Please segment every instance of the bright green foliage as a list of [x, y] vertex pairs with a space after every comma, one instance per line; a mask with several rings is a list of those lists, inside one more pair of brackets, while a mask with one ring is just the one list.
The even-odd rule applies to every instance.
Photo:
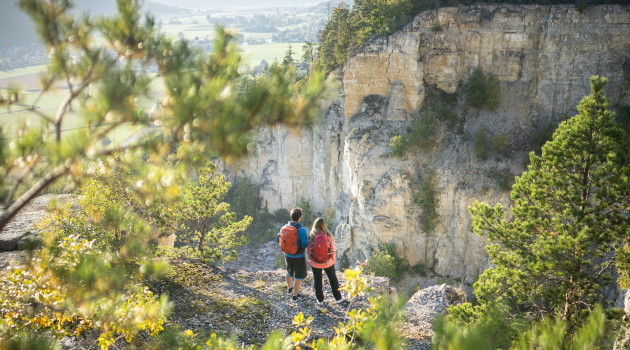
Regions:
[[[539, 318], [557, 314], [568, 322], [569, 332], [581, 321], [588, 306], [603, 302], [602, 288], [612, 283], [610, 275], [613, 270], [612, 253], [630, 238], [630, 217], [627, 212], [630, 199], [629, 167], [620, 163], [618, 142], [621, 136], [613, 114], [607, 110], [608, 101], [603, 94], [603, 88], [607, 82], [605, 78], [591, 77], [591, 95], [582, 99], [578, 106], [579, 114], [560, 124], [552, 139], [544, 146], [540, 157], [531, 152], [528, 170], [517, 178], [510, 194], [515, 206], [511, 210], [514, 219], [507, 220], [505, 210], [500, 204], [494, 207], [475, 201], [470, 209], [473, 219], [473, 228], [476, 233], [487, 236], [489, 243], [487, 249], [493, 268], [486, 270], [475, 284], [475, 294], [482, 305], [492, 301], [505, 306], [514, 314], [526, 313], [530, 317]], [[622, 275], [628, 271], [624, 252], [618, 251]]]
[[500, 88], [498, 80], [492, 75], [486, 77], [479, 67], [473, 71], [473, 72], [470, 78], [469, 87], [469, 92], [467, 102], [470, 107], [492, 110], [499, 106], [500, 98]]
[[[42, 174], [28, 191], [16, 198], [6, 188], [0, 191], [10, 205], [0, 216], [0, 228], [4, 226], [23, 206], [62, 176], [68, 175], [75, 180], [85, 176], [86, 160], [108, 159], [113, 153], [112, 149], [102, 146], [110, 131], [122, 125], [158, 125], [155, 134], [161, 135], [121, 147], [122, 159], [131, 166], [138, 169], [134, 172], [143, 182], [140, 190], [145, 200], [152, 201], [152, 195], [172, 186], [170, 171], [176, 171], [186, 178], [191, 165], [202, 165], [209, 157], [219, 154], [229, 163], [246, 154], [254, 130], [261, 126], [282, 123], [293, 127], [310, 120], [320, 106], [316, 102], [322, 95], [325, 86], [322, 74], [312, 74], [304, 84], [295, 85], [296, 73], [293, 67], [273, 67], [265, 74], [254, 80], [248, 79], [232, 33], [218, 29], [213, 53], [206, 55], [189, 47], [185, 41], [176, 41], [159, 33], [152, 18], [141, 19], [138, 1], [117, 0], [119, 13], [111, 17], [70, 16], [70, 1], [20, 0], [19, 4], [31, 17], [50, 55], [48, 70], [42, 77], [42, 95], [49, 95], [55, 83], [62, 82], [69, 93], [60, 103], [56, 115], [48, 115], [35, 107], [31, 111], [42, 119], [42, 127], [2, 131], [13, 136], [7, 147], [2, 147], [2, 162], [0, 170], [3, 179], [11, 172], [26, 180], [37, 171]], [[177, 149], [176, 168], [168, 171], [143, 161], [149, 158], [162, 158]], [[144, 111], [146, 101], [155, 101], [154, 86], [162, 82], [165, 95], [152, 114]], [[68, 127], [68, 114], [72, 111], [82, 116], [85, 128], [61, 133]], [[19, 94], [11, 94], [2, 101], [17, 101]]]
[[61, 239], [56, 239], [35, 254], [22, 265], [12, 266], [2, 272], [0, 295], [0, 342], [17, 334], [32, 332], [39, 329], [48, 329], [56, 335], [79, 334], [94, 327], [100, 332], [99, 343], [104, 350], [111, 345], [115, 337], [122, 336], [129, 341], [142, 330], [153, 334], [161, 331], [168, 305], [165, 296], [158, 300], [151, 292], [136, 281], [150, 277], [150, 271], [156, 271], [150, 262], [131, 263], [135, 252], [134, 245], [128, 245], [118, 253], [104, 254], [90, 242], [74, 234]]
[[78, 191], [80, 195], [78, 212], [73, 215], [64, 214], [55, 221], [63, 224], [72, 226], [74, 230], [80, 230], [82, 237], [91, 240], [95, 240], [95, 244], [104, 249], [119, 249], [129, 238], [140, 239], [148, 245], [150, 239], [171, 233], [175, 222], [172, 208], [174, 204], [164, 199], [165, 194], [169, 197], [177, 198], [178, 193], [167, 193], [171, 191], [177, 191], [178, 187], [169, 187], [166, 192], [154, 195], [150, 203], [143, 202], [141, 194], [137, 192], [138, 184], [131, 183], [134, 176], [124, 162], [120, 162], [120, 155], [115, 155], [107, 166], [103, 164], [93, 171], [93, 176], [83, 181]]
[[426, 171], [420, 176], [419, 181], [418, 190], [414, 194], [414, 201], [419, 205], [421, 210], [420, 217], [420, 228], [426, 233], [432, 232], [435, 228], [439, 220], [439, 215], [437, 211], [437, 208], [439, 204], [439, 199], [438, 192], [436, 187], [437, 175], [435, 171], [431, 169]]
[[224, 201], [231, 184], [225, 180], [225, 176], [216, 172], [216, 167], [212, 162], [208, 162], [205, 167], [199, 169], [198, 184], [189, 186], [184, 189], [182, 201], [178, 207], [175, 216], [183, 226], [177, 233], [177, 242], [185, 246], [174, 248], [177, 253], [186, 256], [200, 259], [206, 262], [228, 261], [237, 258], [236, 249], [245, 243], [245, 236], [237, 237], [236, 233], [244, 231], [252, 221], [251, 216], [245, 216], [241, 221], [236, 221], [236, 214], [230, 211], [230, 205]]
[[409, 267], [408, 265], [399, 255], [395, 245], [392, 243], [382, 245], [373, 251], [368, 261], [366, 272], [373, 275], [387, 277], [394, 281], [398, 281], [402, 278], [404, 273]]
[[496, 308], [483, 309], [484, 315], [475, 323], [469, 324], [458, 322], [457, 318], [451, 315], [437, 319], [433, 326], [435, 333], [432, 341], [434, 349], [457, 349], [461, 350], [488, 349], [504, 349], [523, 350], [538, 349], [545, 350], [606, 349], [611, 348], [613, 338], [615, 333], [606, 328], [606, 317], [601, 307], [597, 306], [584, 323], [570, 337], [568, 331], [568, 323], [560, 317], [546, 318], [532, 324], [520, 324], [503, 312]]
[[348, 299], [352, 300], [359, 296], [365, 295], [367, 293], [371, 292], [371, 290], [367, 285], [367, 279], [362, 273], [364, 269], [366, 262], [357, 265], [354, 269], [345, 269], [344, 272], [346, 283], [340, 287], [340, 291], [344, 291], [347, 293]]
[[396, 135], [391, 138], [390, 137], [389, 146], [392, 147], [392, 154], [397, 157], [401, 157], [404, 153], [406, 149], [408, 144], [405, 139], [406, 138], [402, 135]]

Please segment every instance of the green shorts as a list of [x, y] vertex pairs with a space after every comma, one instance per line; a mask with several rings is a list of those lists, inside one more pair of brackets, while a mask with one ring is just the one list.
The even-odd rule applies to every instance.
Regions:
[[300, 258], [293, 258], [285, 256], [287, 271], [288, 276], [297, 279], [302, 280], [306, 278], [307, 274], [306, 261], [304, 257]]

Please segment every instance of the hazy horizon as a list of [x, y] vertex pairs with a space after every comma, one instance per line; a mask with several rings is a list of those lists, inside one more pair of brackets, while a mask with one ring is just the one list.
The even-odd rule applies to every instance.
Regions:
[[328, 1], [326, 0], [267, 0], [263, 1], [257, 0], [232, 0], [228, 2], [221, 0], [151, 0], [152, 2], [156, 2], [164, 5], [183, 8], [209, 10], [216, 8], [222, 8], [220, 9], [230, 8], [247, 7], [251, 8], [258, 7], [290, 7], [311, 6]]

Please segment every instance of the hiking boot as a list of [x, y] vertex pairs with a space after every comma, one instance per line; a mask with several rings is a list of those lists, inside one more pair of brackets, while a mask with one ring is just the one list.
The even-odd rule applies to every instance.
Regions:
[[293, 290], [293, 287], [291, 287], [287, 289], [287, 294], [291, 295]]
[[336, 300], [336, 304], [337, 302], [338, 304], [343, 302], [347, 299], [346, 298], [343, 294], [340, 299]]
[[322, 305], [323, 304], [323, 300], [321, 301], [319, 301], [316, 297], [316, 301], [318, 305]]
[[297, 295], [293, 295], [292, 298], [293, 301], [298, 301], [296, 300], [301, 299], [302, 295], [298, 293]]

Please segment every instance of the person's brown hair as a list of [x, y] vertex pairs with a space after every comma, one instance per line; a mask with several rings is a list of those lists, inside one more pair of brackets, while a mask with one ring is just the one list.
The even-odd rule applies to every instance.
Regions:
[[294, 221], [299, 221], [302, 215], [302, 209], [298, 207], [294, 208], [290, 211], [290, 213], [291, 219]]
[[321, 217], [319, 217], [314, 220], [310, 234], [311, 238], [315, 236], [318, 232], [323, 231], [329, 236], [332, 236], [331, 232], [327, 229], [324, 219]]

